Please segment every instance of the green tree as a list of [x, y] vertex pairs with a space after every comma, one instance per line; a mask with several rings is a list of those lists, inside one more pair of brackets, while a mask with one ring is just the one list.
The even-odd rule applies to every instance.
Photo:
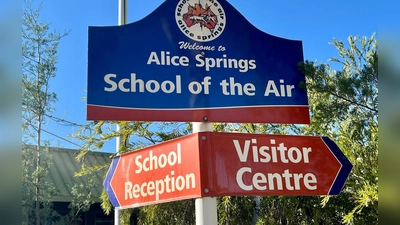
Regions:
[[[334, 38], [332, 45], [338, 49], [340, 58], [331, 58], [331, 64], [318, 64], [307, 61], [301, 67], [307, 78], [307, 86], [311, 115], [311, 126], [303, 127], [298, 131], [303, 134], [324, 135], [331, 137], [347, 156], [354, 167], [342, 194], [336, 197], [325, 197], [321, 205], [326, 207], [347, 205], [343, 211], [338, 212], [342, 218], [342, 222], [348, 224], [377, 224], [378, 214], [378, 43], [374, 34], [370, 37], [348, 36], [348, 45]], [[333, 198], [339, 200], [337, 205], [328, 203]], [[333, 68], [339, 66], [339, 71]], [[351, 210], [347, 211], [350, 206]]]
[[[57, 101], [56, 94], [50, 90], [50, 80], [56, 76], [57, 69], [56, 66], [58, 58], [58, 48], [61, 38], [67, 35], [67, 32], [61, 33], [54, 31], [50, 31], [50, 24], [42, 21], [39, 16], [42, 5], [40, 4], [35, 8], [32, 1], [26, 0], [24, 3], [22, 21], [22, 115], [23, 147], [24, 155], [23, 161], [24, 169], [23, 187], [24, 193], [23, 210], [25, 213], [27, 223], [40, 225], [42, 216], [44, 218], [45, 207], [49, 201], [49, 196], [54, 192], [47, 182], [43, 179], [47, 176], [49, 164], [48, 159], [48, 152], [49, 142], [42, 139], [43, 126], [45, 122], [44, 118], [54, 110], [53, 104]], [[34, 206], [30, 207], [30, 196], [34, 202]], [[32, 144], [36, 147], [34, 150], [26, 144]], [[32, 219], [30, 210], [34, 208], [34, 215]], [[28, 153], [28, 148], [35, 155]]]
[[[72, 200], [68, 207], [69, 211], [65, 214], [61, 214], [53, 210], [53, 197], [59, 195], [59, 190], [56, 188], [51, 179], [48, 179], [49, 170], [53, 166], [52, 159], [52, 153], [58, 149], [56, 148], [51, 149], [47, 146], [42, 146], [41, 153], [41, 165], [39, 170], [37, 170], [36, 165], [37, 158], [36, 151], [36, 146], [30, 145], [24, 145], [22, 152], [22, 224], [30, 225], [36, 223], [36, 213], [35, 209], [36, 203], [36, 186], [39, 186], [41, 195], [39, 195], [40, 207], [40, 220], [43, 225], [46, 221], [50, 221], [55, 225], [59, 224], [61, 225], [70, 224], [72, 221], [81, 219], [79, 213], [87, 211], [94, 202], [91, 192], [95, 185], [94, 179], [89, 175], [85, 176], [86, 183], [84, 184], [76, 182], [69, 184], [71, 191]], [[36, 183], [36, 179], [39, 175], [41, 179], [39, 184]]]
[[51, 207], [51, 196], [58, 192], [52, 183], [45, 179], [48, 174], [49, 169], [51, 165], [51, 157], [48, 146], [42, 146], [40, 158], [41, 162], [39, 168], [37, 168], [37, 153], [36, 146], [23, 145], [22, 154], [22, 224], [36, 224], [36, 203], [39, 202], [40, 204], [39, 218], [44, 221], [48, 220], [52, 216]]
[[94, 199], [92, 196], [91, 190], [96, 186], [95, 181], [93, 177], [89, 175], [84, 177], [86, 181], [85, 183], [80, 183], [76, 182], [71, 184], [71, 189], [72, 201], [68, 206], [69, 210], [67, 214], [62, 215], [58, 213], [53, 212], [53, 216], [52, 220], [54, 225], [67, 225], [75, 221], [80, 221], [81, 219], [79, 213], [84, 212], [89, 210], [91, 205], [94, 203]]
[[[319, 64], [307, 61], [301, 64], [300, 68], [306, 76], [306, 84], [298, 84], [307, 89], [309, 100], [311, 120], [310, 125], [301, 126], [295, 125], [214, 123], [214, 131], [221, 131], [268, 134], [289, 134], [327, 136], [335, 141], [354, 166], [350, 176], [341, 194], [337, 196], [269, 196], [255, 197], [251, 196], [235, 197], [227, 196], [218, 198], [218, 216], [219, 224], [239, 225], [246, 224], [377, 224], [378, 210], [378, 113], [377, 105], [378, 89], [378, 45], [374, 34], [370, 38], [349, 36], [347, 45], [341, 41], [334, 39], [333, 44], [338, 50], [340, 58], [332, 58], [330, 64]], [[105, 121], [96, 121], [83, 126], [75, 137], [86, 142], [79, 157], [83, 157], [88, 150], [101, 150], [104, 143], [118, 136], [128, 144], [120, 147], [120, 153], [132, 151], [145, 146], [157, 143], [191, 133], [192, 128], [190, 123], [113, 122]], [[194, 208], [193, 199], [156, 205], [141, 207], [139, 211], [140, 224], [194, 224]], [[112, 207], [105, 192], [102, 194], [102, 205], [106, 212], [110, 212]], [[133, 210], [124, 210], [122, 220], [126, 221]], [[87, 168], [83, 166], [82, 174], [98, 170], [100, 168]], [[119, 124], [121, 128], [118, 132], [114, 131], [115, 124]]]

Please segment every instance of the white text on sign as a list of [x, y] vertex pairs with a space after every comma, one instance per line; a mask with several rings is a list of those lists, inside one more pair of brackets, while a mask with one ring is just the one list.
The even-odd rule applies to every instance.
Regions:
[[[196, 62], [195, 67], [205, 68], [206, 71], [210, 71], [210, 69], [214, 68], [237, 69], [241, 72], [244, 73], [250, 70], [256, 69], [256, 61], [252, 59], [238, 59], [230, 58], [225, 54], [218, 58], [205, 57], [204, 55], [199, 53], [195, 57]], [[151, 52], [147, 62], [148, 65], [154, 64], [162, 66], [182, 66], [186, 67], [190, 65], [190, 59], [186, 56], [174, 56], [170, 55], [170, 52], [166, 51], [161, 51], [159, 55], [157, 52]]]
[[[303, 188], [310, 190], [317, 190], [317, 177], [312, 173], [292, 173], [289, 169], [285, 169], [282, 173], [260, 173], [258, 172], [253, 174], [252, 168], [248, 167], [241, 167], [236, 174], [236, 180], [239, 187], [246, 191], [258, 190], [262, 191], [267, 190], [300, 190]], [[253, 163], [282, 163], [287, 164], [292, 163], [296, 164], [301, 163], [308, 164], [310, 161], [309, 155], [312, 151], [311, 147], [287, 147], [284, 142], [277, 144], [274, 139], [270, 139], [270, 145], [266, 146], [267, 145], [257, 146], [257, 139], [252, 139], [250, 140], [246, 140], [242, 143], [238, 140], [233, 140], [233, 144], [240, 162], [246, 162], [250, 161]], [[245, 183], [243, 177], [248, 174], [252, 176], [252, 183]]]
[[[152, 180], [140, 183], [134, 183], [131, 181], [126, 181], [124, 185], [125, 200], [129, 199], [146, 197], [149, 196], [154, 196], [155, 200], [159, 200], [162, 195], [166, 193], [178, 192], [187, 189], [192, 189], [196, 188], [196, 178], [194, 173], [180, 174], [175, 174], [175, 170], [171, 170], [168, 174], [165, 174], [164, 178], [160, 179]], [[171, 168], [176, 165], [182, 164], [182, 158], [181, 145], [179, 142], [175, 149], [166, 154], [155, 155], [151, 150], [146, 158], [139, 154], [135, 159], [135, 163], [136, 167], [135, 174], [147, 173], [148, 172], [169, 167]]]
[[[179, 94], [183, 93], [181, 75], [176, 75], [175, 79], [160, 81], [149, 79], [151, 80], [138, 79], [136, 73], [131, 73], [130, 78], [123, 78], [118, 80], [117, 74], [109, 74], [105, 75], [104, 80], [108, 85], [104, 87], [104, 91], [109, 92], [121, 91], [127, 93], [145, 93], [143, 92], [154, 93]], [[228, 82], [227, 78], [223, 80], [218, 84], [221, 86], [221, 91], [223, 95], [232, 96], [239, 95], [256, 96], [256, 88], [254, 84], [248, 83], [243, 84], [235, 81], [235, 77], [230, 77]], [[266, 84], [265, 90], [263, 90], [263, 96], [268, 97], [293, 97], [292, 91], [296, 86], [289, 84], [285, 84], [285, 79], [280, 79], [278, 84], [273, 80], [269, 80]], [[202, 81], [191, 81], [187, 86], [187, 90], [192, 94], [202, 94], [209, 95], [212, 83], [211, 80], [211, 76], [205, 76]]]

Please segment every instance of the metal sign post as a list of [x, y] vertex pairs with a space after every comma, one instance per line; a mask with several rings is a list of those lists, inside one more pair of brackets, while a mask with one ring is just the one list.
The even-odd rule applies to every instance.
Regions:
[[[197, 198], [195, 201], [196, 224], [197, 225], [217, 225], [218, 221], [217, 216], [217, 202], [215, 197], [204, 197], [200, 198]], [[194, 122], [192, 123], [193, 129], [193, 133], [208, 131], [213, 131], [213, 123], [209, 122]]]
[[[127, 0], [118, 0], [118, 26], [123, 25], [127, 23]], [[120, 209], [114, 209], [114, 225], [120, 225]], [[117, 136], [116, 139], [116, 151], [118, 154], [119, 150], [120, 144], [121, 143], [120, 136]], [[118, 132], [120, 129], [119, 125], [116, 126], [116, 131]]]
[[[120, 209], [116, 209], [115, 207], [114, 212], [114, 225], [120, 225]], [[116, 151], [118, 155], [119, 153], [119, 149], [121, 141], [121, 137], [119, 136], [117, 136], [116, 139]], [[118, 125], [116, 125], [116, 131], [117, 133], [120, 129], [120, 126]]]

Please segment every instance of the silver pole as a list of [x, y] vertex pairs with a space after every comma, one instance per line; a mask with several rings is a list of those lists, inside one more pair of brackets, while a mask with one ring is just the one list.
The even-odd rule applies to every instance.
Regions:
[[[120, 209], [116, 209], [115, 207], [114, 212], [114, 225], [120, 225]], [[121, 138], [122, 137], [118, 136], [116, 138], [116, 153], [119, 154], [119, 149], [121, 142]], [[117, 123], [116, 127], [116, 131], [117, 133], [120, 129], [120, 127]]]
[[[197, 198], [195, 201], [196, 224], [197, 225], [216, 225], [218, 224], [217, 213], [217, 202], [215, 197], [205, 197], [201, 198]], [[205, 131], [213, 131], [213, 124], [209, 122], [194, 122], [192, 123], [193, 127], [193, 133], [195, 133]]]
[[123, 25], [127, 24], [128, 16], [128, 10], [127, 12], [128, 6], [128, 0], [118, 0], [118, 25]]
[[[128, 14], [127, 13], [127, 1], [129, 0], [118, 0], [118, 26], [123, 25], [127, 23]], [[120, 225], [120, 216], [121, 210], [115, 208], [114, 211], [114, 225]], [[118, 153], [121, 142], [121, 138], [122, 137], [118, 136], [116, 138], [116, 152]], [[120, 127], [117, 123], [116, 129], [117, 133], [120, 129]]]

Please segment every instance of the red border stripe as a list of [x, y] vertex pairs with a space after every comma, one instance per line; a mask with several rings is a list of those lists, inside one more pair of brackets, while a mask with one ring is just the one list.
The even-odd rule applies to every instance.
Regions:
[[198, 109], [178, 110], [174, 109], [168, 110], [128, 109], [130, 108], [114, 108], [99, 106], [87, 105], [87, 120], [98, 120], [121, 121], [159, 121], [182, 122], [204, 122], [202, 118], [207, 117], [208, 122], [226, 122], [249, 123], [270, 123], [305, 124], [310, 124], [309, 110], [308, 106], [285, 106], [279, 107], [275, 106], [271, 107], [254, 107], [232, 108], [210, 109]]

